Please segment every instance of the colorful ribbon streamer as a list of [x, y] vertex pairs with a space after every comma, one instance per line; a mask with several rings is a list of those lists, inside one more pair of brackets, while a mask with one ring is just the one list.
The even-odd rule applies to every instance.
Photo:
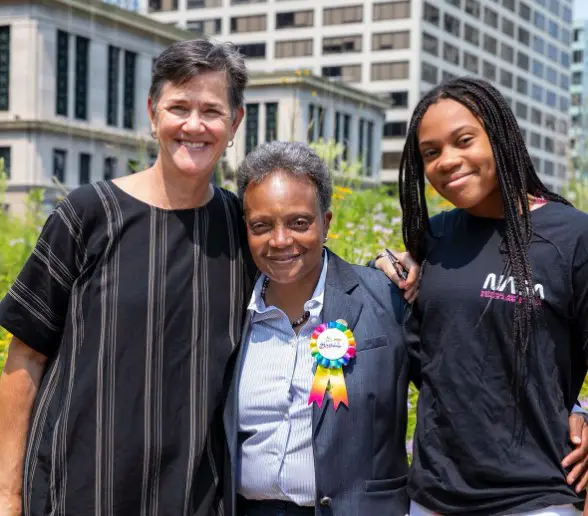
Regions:
[[343, 369], [355, 355], [356, 347], [354, 336], [344, 320], [320, 324], [313, 332], [310, 342], [311, 352], [317, 364], [308, 402], [309, 405], [315, 402], [321, 407], [329, 384], [335, 412], [341, 403], [348, 407], [349, 405], [344, 376]]

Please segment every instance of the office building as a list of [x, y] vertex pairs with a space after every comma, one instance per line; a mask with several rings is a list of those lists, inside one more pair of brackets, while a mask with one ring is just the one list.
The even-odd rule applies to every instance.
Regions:
[[146, 109], [153, 60], [168, 44], [186, 38], [186, 33], [174, 27], [164, 25], [141, 15], [93, 0], [11, 0], [0, 5], [0, 156], [4, 161], [8, 177], [6, 202], [16, 205], [21, 203], [28, 190], [33, 187], [44, 188], [48, 205], [75, 186], [93, 181], [126, 174], [152, 158], [157, 149], [150, 135], [150, 126]]
[[584, 179], [588, 179], [588, 141], [587, 137], [588, 123], [588, 113], [587, 109], [588, 95], [588, 20], [578, 20], [574, 22], [573, 41], [571, 50], [572, 56], [571, 70], [570, 101], [570, 154], [571, 170]]
[[496, 84], [506, 96], [520, 123], [537, 169], [549, 186], [558, 189], [567, 179], [566, 151], [568, 127], [570, 50], [572, 39], [572, 0], [366, 0], [361, 2], [352, 0], [220, 0], [141, 0], [141, 11], [164, 23], [176, 24], [194, 34], [236, 42], [247, 57], [250, 69], [255, 72], [302, 70], [353, 86], [381, 97], [390, 103], [382, 133], [381, 156], [381, 177], [388, 182], [395, 181], [410, 114], [422, 94], [442, 80], [465, 74], [482, 76]]

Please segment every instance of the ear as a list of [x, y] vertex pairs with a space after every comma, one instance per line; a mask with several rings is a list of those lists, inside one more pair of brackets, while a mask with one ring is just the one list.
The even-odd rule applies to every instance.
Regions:
[[236, 110], [235, 115], [232, 122], [232, 132], [231, 139], [234, 139], [235, 134], [241, 123], [243, 119], [244, 115], [244, 108], [241, 106]]
[[151, 98], [152, 97], [148, 97], [147, 102], [147, 111], [150, 123], [152, 133], [155, 132], [156, 128], [156, 124], [155, 107]]
[[332, 218], [332, 213], [331, 211], [327, 211], [324, 215], [324, 236], [325, 240], [327, 238]]

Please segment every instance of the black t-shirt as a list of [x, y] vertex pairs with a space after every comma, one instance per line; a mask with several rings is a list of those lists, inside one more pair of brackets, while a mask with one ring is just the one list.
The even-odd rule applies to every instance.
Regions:
[[576, 399], [585, 376], [588, 334], [588, 215], [559, 203], [550, 203], [532, 212], [533, 236], [529, 252], [538, 307], [537, 325], [526, 352], [526, 374], [517, 399], [513, 394], [513, 306], [517, 299], [511, 274], [503, 275], [506, 256], [502, 245], [505, 221], [475, 217], [462, 210], [455, 210], [440, 215], [431, 220], [434, 237], [430, 240], [418, 299], [406, 324], [409, 348], [421, 361], [422, 386], [418, 405], [413, 464], [408, 485], [411, 499], [440, 514], [496, 515], [536, 510], [546, 506], [576, 503], [581, 500], [566, 483], [561, 461], [570, 450], [568, 414]]

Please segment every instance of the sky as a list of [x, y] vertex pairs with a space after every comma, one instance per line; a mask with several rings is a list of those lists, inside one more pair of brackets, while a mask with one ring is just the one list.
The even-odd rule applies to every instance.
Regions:
[[574, 19], [588, 19], [588, 0], [574, 0]]

